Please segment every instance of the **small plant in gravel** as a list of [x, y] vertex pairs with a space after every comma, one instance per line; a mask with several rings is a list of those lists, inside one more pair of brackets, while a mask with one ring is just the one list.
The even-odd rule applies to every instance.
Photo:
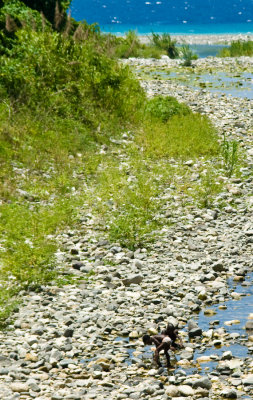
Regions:
[[180, 57], [183, 61], [183, 64], [181, 65], [188, 67], [192, 66], [192, 61], [197, 59], [199, 57], [190, 49], [189, 45], [183, 45], [180, 49], [179, 51]]
[[215, 199], [216, 195], [222, 190], [222, 183], [217, 180], [217, 176], [214, 171], [210, 168], [206, 169], [208, 170], [202, 172], [201, 177], [201, 181], [200, 183], [195, 190], [195, 192], [194, 196], [197, 200], [200, 206], [204, 208], [211, 208]]
[[228, 177], [231, 177], [238, 165], [238, 142], [234, 141], [229, 142], [226, 138], [225, 133], [224, 136], [222, 146], [223, 159], [223, 163], [226, 173]]

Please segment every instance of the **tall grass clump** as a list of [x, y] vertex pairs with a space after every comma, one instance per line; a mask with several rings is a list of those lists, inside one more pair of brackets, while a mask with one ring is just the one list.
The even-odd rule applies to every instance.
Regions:
[[249, 40], [250, 41], [243, 41], [237, 40], [239, 41], [232, 41], [230, 47], [222, 49], [219, 53], [218, 55], [221, 57], [233, 57], [248, 56], [252, 56], [253, 54], [253, 41]]
[[222, 146], [223, 162], [223, 165], [225, 170], [228, 177], [231, 177], [236, 169], [238, 168], [239, 151], [238, 150], [238, 142], [234, 141], [231, 141], [231, 142], [227, 140], [225, 134], [224, 135]]
[[183, 61], [183, 64], [181, 65], [188, 67], [192, 66], [192, 61], [197, 59], [199, 57], [191, 50], [189, 45], [182, 45], [179, 51], [180, 56]]
[[173, 59], [178, 57], [179, 53], [178, 49], [176, 46], [176, 41], [171, 39], [171, 37], [168, 33], [164, 33], [161, 35], [157, 34], [153, 32], [152, 34], [151, 41], [151, 46], [152, 46], [165, 52], [169, 57]]
[[142, 51], [145, 47], [145, 45], [141, 44], [141, 43], [135, 31], [130, 31], [126, 34], [125, 38], [118, 38], [115, 42], [116, 46], [115, 49], [115, 53], [116, 57], [121, 58], [138, 57], [140, 56]]

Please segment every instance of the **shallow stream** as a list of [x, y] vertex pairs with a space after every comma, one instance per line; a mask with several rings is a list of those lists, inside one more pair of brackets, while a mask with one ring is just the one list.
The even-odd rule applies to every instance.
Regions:
[[188, 86], [198, 89], [205, 89], [214, 93], [230, 95], [234, 97], [253, 99], [253, 73], [249, 72], [234, 73], [218, 71], [211, 73], [198, 73], [193, 70], [188, 72], [184, 70], [173, 71], [167, 70], [156, 70], [149, 73], [153, 79], [164, 79], [177, 81], [182, 84]]
[[[206, 316], [203, 309], [195, 318], [200, 328], [205, 332], [212, 329], [224, 328], [227, 335], [232, 334], [233, 338], [229, 337], [229, 341], [225, 341], [224, 345], [211, 346], [206, 343], [203, 344], [200, 337], [191, 340], [195, 347], [193, 361], [190, 366], [184, 365], [176, 365], [180, 358], [180, 353], [172, 356], [172, 364], [174, 368], [173, 373], [177, 374], [183, 369], [188, 376], [195, 373], [204, 374], [207, 372], [215, 374], [215, 370], [222, 354], [227, 351], [232, 351], [232, 356], [242, 360], [252, 355], [253, 351], [253, 343], [250, 347], [247, 340], [248, 336], [244, 328], [248, 317], [253, 308], [253, 273], [250, 273], [243, 282], [235, 283], [232, 278], [227, 279], [231, 291], [242, 294], [239, 300], [230, 299], [227, 301], [208, 307], [214, 312], [212, 316]], [[130, 364], [153, 359], [153, 351], [150, 346], [146, 346], [142, 354], [138, 353], [133, 341], [126, 337], [117, 337], [115, 340], [115, 346], [124, 347], [126, 357], [124, 363]], [[212, 358], [207, 362], [198, 362], [197, 359], [204, 356]], [[164, 365], [165, 361], [161, 355], [161, 360]], [[187, 327], [182, 330], [187, 331]], [[237, 320], [238, 322], [230, 323]]]

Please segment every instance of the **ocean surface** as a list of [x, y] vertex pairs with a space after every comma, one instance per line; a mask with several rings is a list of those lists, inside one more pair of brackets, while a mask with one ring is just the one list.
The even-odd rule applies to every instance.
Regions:
[[102, 31], [118, 34], [122, 34], [132, 29], [136, 30], [140, 34], [148, 34], [152, 32], [162, 33], [167, 31], [171, 34], [194, 34], [253, 33], [253, 0], [158, 0], [83, 0], [72, 0], [71, 9], [71, 14], [77, 21], [85, 20], [89, 23], [98, 23]]

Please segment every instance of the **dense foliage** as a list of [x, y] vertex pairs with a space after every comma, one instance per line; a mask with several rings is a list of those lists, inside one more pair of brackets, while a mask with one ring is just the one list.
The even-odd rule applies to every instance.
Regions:
[[99, 53], [90, 43], [80, 44], [70, 37], [66, 38], [57, 32], [36, 32], [28, 29], [17, 31], [15, 44], [9, 52], [0, 59], [1, 91], [7, 94], [13, 103], [18, 101], [19, 106], [25, 104], [32, 108], [42, 107], [53, 113], [60, 115], [75, 117], [83, 121], [94, 121], [94, 112], [98, 109], [114, 113], [121, 117], [132, 117], [142, 98], [138, 82], [133, 79], [127, 67], [121, 66], [103, 54]]
[[[53, 25], [57, 26], [62, 24], [64, 20], [66, 20], [67, 11], [69, 7], [70, 6], [71, 0], [23, 0], [23, 3], [32, 9], [36, 10], [43, 13], [46, 19]], [[58, 17], [58, 22], [57, 20]]]

